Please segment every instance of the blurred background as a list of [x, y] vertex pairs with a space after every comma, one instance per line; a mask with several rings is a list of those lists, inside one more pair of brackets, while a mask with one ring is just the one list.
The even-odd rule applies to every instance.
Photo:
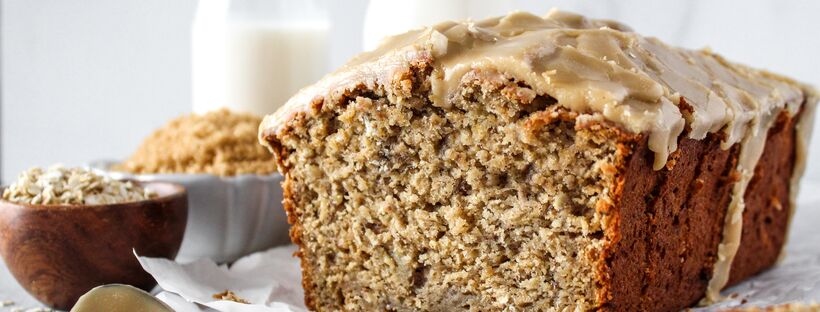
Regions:
[[[204, 22], [194, 31], [195, 18], [199, 22], [214, 18], [193, 0], [152, 0], [130, 1], [92, 0], [3, 0], [0, 5], [0, 176], [6, 184], [19, 172], [29, 167], [58, 163], [77, 165], [99, 159], [122, 159], [128, 156], [147, 135], [174, 117], [213, 105], [194, 98], [229, 97], [231, 91], [219, 90], [220, 81], [192, 81], [192, 71], [208, 74], [214, 58], [210, 34], [219, 32]], [[689, 48], [709, 47], [732, 60], [778, 72], [814, 85], [820, 85], [820, 24], [820, 1], [805, 0], [693, 1], [508, 1], [428, 0], [414, 1], [362, 0], [310, 1], [310, 8], [296, 0], [276, 4], [298, 6], [299, 14], [264, 13], [271, 19], [298, 23], [303, 20], [319, 21], [303, 28], [299, 38], [314, 40], [314, 54], [304, 56], [297, 47], [280, 62], [263, 66], [290, 66], [269, 79], [288, 79], [293, 76], [306, 83], [339, 66], [366, 46], [372, 47], [380, 36], [422, 23], [449, 18], [481, 18], [517, 10], [525, 10], [541, 15], [553, 7], [577, 12], [593, 17], [620, 20], [643, 34], [658, 37], [669, 43]], [[820, 163], [809, 161], [809, 179], [820, 180]], [[230, 14], [256, 14], [270, 9], [252, 5]], [[816, 134], [810, 159], [820, 156], [820, 143]], [[217, 15], [229, 1], [213, 0]], [[218, 72], [227, 78], [243, 74]], [[197, 33], [206, 35], [205, 39], [195, 39]]]

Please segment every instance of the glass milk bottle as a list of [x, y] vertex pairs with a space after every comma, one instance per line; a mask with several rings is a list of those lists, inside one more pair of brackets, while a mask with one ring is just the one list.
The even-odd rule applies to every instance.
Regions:
[[260, 115], [271, 114], [301, 88], [315, 82], [328, 71], [329, 31], [329, 22], [324, 3], [319, 1], [261, 0], [200, 0], [192, 26], [192, 99], [194, 112], [201, 113], [223, 108]]
[[386, 36], [398, 34], [420, 27], [434, 25], [440, 22], [451, 20], [480, 19], [491, 16], [507, 14], [514, 7], [511, 0], [409, 0], [405, 1], [387, 0], [370, 0], [368, 6], [364, 23], [363, 38], [363, 50], [371, 50], [377, 47], [381, 40]]

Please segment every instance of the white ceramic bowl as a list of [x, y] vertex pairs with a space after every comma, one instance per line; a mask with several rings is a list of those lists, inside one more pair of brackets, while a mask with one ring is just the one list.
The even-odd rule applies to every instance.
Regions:
[[114, 162], [108, 161], [100, 161], [89, 164], [92, 169], [101, 170], [113, 178], [120, 179], [132, 179], [140, 181], [165, 181], [182, 185], [187, 189], [189, 205], [188, 222], [182, 245], [176, 260], [183, 262], [189, 262], [201, 258], [209, 258], [218, 263], [227, 263], [254, 252], [289, 243], [287, 217], [282, 207], [282, 194], [281, 183], [284, 177], [279, 173], [264, 176], [254, 175], [243, 175], [232, 177], [223, 177], [206, 174], [158, 174], [138, 175], [108, 170]]

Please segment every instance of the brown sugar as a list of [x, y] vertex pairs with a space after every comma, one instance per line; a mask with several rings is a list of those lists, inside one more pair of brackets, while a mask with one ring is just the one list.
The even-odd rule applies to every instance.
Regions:
[[244, 174], [266, 175], [276, 171], [276, 165], [269, 151], [258, 143], [256, 135], [261, 118], [254, 115], [233, 112], [225, 109], [199, 115], [195, 114], [178, 117], [146, 138], [134, 154], [126, 161], [118, 165], [113, 169], [140, 174], [169, 174], [173, 173], [208, 174], [223, 176], [232, 176]]
[[244, 304], [251, 304], [248, 301], [238, 296], [233, 292], [229, 290], [226, 290], [223, 292], [212, 295], [212, 298], [220, 300], [224, 300], [231, 301]]

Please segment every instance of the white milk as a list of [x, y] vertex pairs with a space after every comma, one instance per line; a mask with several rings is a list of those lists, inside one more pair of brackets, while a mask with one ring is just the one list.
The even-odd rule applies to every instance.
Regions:
[[228, 36], [225, 75], [223, 81], [225, 85], [225, 96], [221, 103], [210, 102], [203, 98], [202, 102], [209, 110], [220, 104], [232, 109], [262, 115], [272, 113], [297, 91], [321, 78], [327, 67], [327, 37], [328, 29], [312, 25], [301, 27], [280, 27], [272, 25], [247, 24], [232, 25]]
[[323, 22], [309, 23], [300, 22], [290, 23], [278, 21], [245, 21], [231, 17], [223, 13], [227, 7], [222, 6], [225, 2], [215, 1], [212, 7], [202, 7], [208, 5], [205, 0], [201, 4], [194, 23], [192, 38], [192, 90], [193, 112], [200, 113], [223, 108], [260, 115], [271, 114], [301, 88], [318, 80], [328, 70], [328, 24]]

